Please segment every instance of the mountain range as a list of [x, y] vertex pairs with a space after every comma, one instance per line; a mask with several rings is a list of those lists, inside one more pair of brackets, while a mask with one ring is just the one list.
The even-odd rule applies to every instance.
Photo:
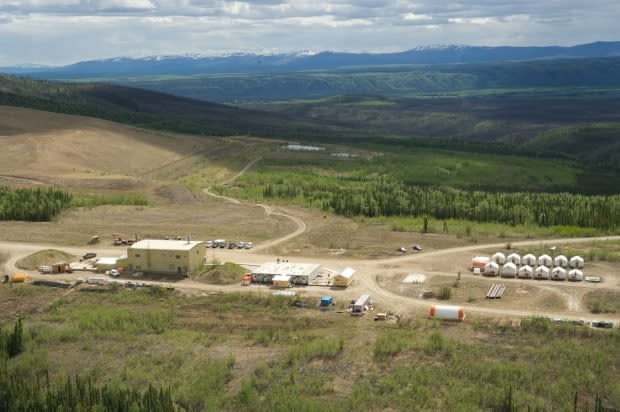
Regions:
[[141, 58], [121, 57], [109, 59], [85, 61], [61, 67], [29, 66], [0, 67], [0, 72], [50, 79], [64, 79], [156, 75], [186, 75], [216, 73], [257, 73], [292, 72], [310, 70], [329, 70], [365, 66], [425, 64], [446, 64], [519, 61], [546, 59], [609, 57], [620, 56], [620, 42], [596, 42], [568, 47], [553, 46], [535, 47], [515, 47], [511, 46], [493, 47], [451, 45], [419, 48], [401, 52], [389, 53], [305, 52], [278, 54], [236, 54], [225, 56], [210, 57], [195, 55], [152, 56]]

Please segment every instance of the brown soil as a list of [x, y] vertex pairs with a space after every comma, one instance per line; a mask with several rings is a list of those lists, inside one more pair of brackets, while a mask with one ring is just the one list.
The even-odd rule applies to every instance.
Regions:
[[313, 256], [350, 257], [368, 259], [384, 258], [404, 255], [396, 249], [402, 246], [407, 249], [406, 255], [418, 253], [412, 250], [412, 244], [420, 244], [425, 251], [429, 251], [470, 244], [469, 240], [452, 235], [434, 234], [423, 234], [416, 232], [397, 232], [384, 225], [367, 223], [362, 220], [348, 218], [324, 213], [319, 210], [315, 210], [303, 208], [286, 207], [291, 213], [301, 218], [308, 226], [305, 233], [289, 242], [267, 251], [275, 255], [292, 256], [298, 255]]
[[[401, 282], [406, 276], [406, 272], [393, 275], [378, 275], [378, 281], [381, 286], [400, 295], [421, 298], [424, 292], [431, 291], [437, 296], [441, 288], [448, 287], [451, 291], [451, 296], [449, 300], [429, 299], [429, 304], [433, 302], [447, 304], [473, 304], [481, 307], [515, 309], [533, 309], [564, 310], [568, 308], [564, 299], [552, 290], [542, 288], [534, 281], [526, 281], [508, 282], [504, 279], [496, 278], [491, 280], [481, 279], [470, 274], [462, 275], [461, 281], [457, 281], [456, 275], [452, 276], [444, 275], [430, 275], [422, 285], [405, 284]], [[485, 297], [490, 287], [493, 283], [500, 283], [505, 285], [506, 289], [501, 299], [486, 299]]]

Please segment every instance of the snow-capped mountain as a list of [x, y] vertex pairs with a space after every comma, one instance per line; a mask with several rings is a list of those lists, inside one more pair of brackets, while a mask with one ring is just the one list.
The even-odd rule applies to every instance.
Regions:
[[365, 66], [415, 64], [444, 64], [494, 62], [562, 58], [584, 58], [620, 56], [620, 42], [597, 42], [569, 47], [552, 46], [538, 47], [515, 47], [509, 46], [495, 47], [452, 45], [442, 45], [416, 48], [407, 51], [390, 53], [356, 53], [324, 51], [320, 52], [307, 50], [287, 53], [271, 53], [267, 52], [259, 54], [236, 53], [220, 56], [205, 56], [198, 54], [149, 56], [140, 58], [124, 57], [80, 62], [68, 66], [53, 68], [12, 68], [0, 69], [3, 73], [30, 74], [37, 77], [62, 79], [67, 78], [135, 76], [150, 75], [187, 75], [209, 73], [252, 73], [289, 72], [307, 70], [327, 70], [359, 66]]

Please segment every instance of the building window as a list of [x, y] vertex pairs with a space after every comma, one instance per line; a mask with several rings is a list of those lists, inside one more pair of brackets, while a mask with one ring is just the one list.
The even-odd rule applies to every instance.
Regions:
[[136, 265], [136, 270], [140, 270], [141, 268], [141, 266], [140, 265]]
[[176, 255], [176, 259], [180, 259], [182, 257], [180, 255]]
[[141, 255], [139, 254], [134, 254], [136, 255], [134, 256], [139, 258]]

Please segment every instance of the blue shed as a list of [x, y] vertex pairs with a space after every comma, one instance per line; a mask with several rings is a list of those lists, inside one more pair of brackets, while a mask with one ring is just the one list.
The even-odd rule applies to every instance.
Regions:
[[323, 307], [327, 307], [333, 304], [333, 297], [329, 295], [325, 295], [327, 296], [323, 296], [320, 301], [320, 306]]

